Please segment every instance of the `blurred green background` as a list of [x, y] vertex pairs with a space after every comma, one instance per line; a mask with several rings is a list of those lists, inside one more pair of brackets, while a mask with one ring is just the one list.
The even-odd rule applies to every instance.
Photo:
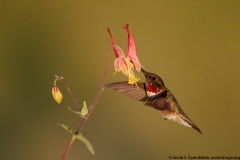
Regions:
[[[68, 82], [79, 101], [85, 100], [90, 104], [94, 99], [100, 84], [103, 75], [107, 50], [111, 44], [106, 28], [110, 27], [117, 44], [125, 50], [127, 42], [127, 32], [121, 27], [126, 23], [130, 23], [130, 29], [136, 41], [139, 59], [147, 71], [153, 72], [161, 76], [167, 86], [173, 93], [187, 114], [203, 130], [203, 136], [190, 128], [184, 127], [171, 121], [164, 121], [156, 111], [123, 95], [110, 90], [104, 91], [96, 109], [87, 122], [83, 130], [94, 147], [96, 155], [91, 155], [82, 143], [74, 143], [67, 156], [68, 160], [89, 159], [101, 160], [105, 159], [124, 160], [166, 159], [170, 156], [188, 155], [193, 156], [239, 156], [240, 140], [240, 105], [239, 101], [240, 89], [240, 1], [206, 0], [189, 0], [129, 1], [125, 0], [119, 1], [104, 0], [100, 1], [86, 0], [79, 1], [75, 0], [64, 1], [60, 0], [16, 0], [10, 1], [0, 0], [0, 83], [1, 87], [0, 94], [1, 101], [0, 114], [0, 151], [1, 159], [12, 160], [49, 160], [60, 159], [66, 145], [70, 138], [69, 134], [56, 124], [63, 123], [75, 129], [79, 125], [80, 119], [75, 115], [68, 111], [67, 106], [75, 107], [64, 87], [59, 83], [60, 88], [64, 95], [64, 101], [59, 105], [53, 100], [51, 93], [55, 74], [63, 76]], [[127, 80], [122, 74], [112, 75], [114, 55], [112, 51], [107, 82]], [[143, 76], [139, 72], [138, 74], [143, 81]]]

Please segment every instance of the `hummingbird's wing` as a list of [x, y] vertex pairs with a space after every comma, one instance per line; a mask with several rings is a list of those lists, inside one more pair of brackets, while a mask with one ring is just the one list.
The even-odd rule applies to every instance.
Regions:
[[145, 89], [145, 83], [139, 82], [137, 83], [137, 87], [136, 85], [132, 85], [130, 84], [126, 81], [121, 81], [123, 82], [116, 82], [105, 85], [105, 87], [110, 88], [116, 91], [124, 94], [136, 100], [141, 101], [146, 101], [147, 99], [147, 95]]
[[168, 91], [169, 90], [163, 90], [163, 91], [159, 93], [156, 95], [149, 97], [148, 96], [148, 101], [144, 104], [150, 106], [151, 106], [158, 110], [169, 110], [171, 109], [171, 105], [167, 100], [166, 102], [166, 98]]

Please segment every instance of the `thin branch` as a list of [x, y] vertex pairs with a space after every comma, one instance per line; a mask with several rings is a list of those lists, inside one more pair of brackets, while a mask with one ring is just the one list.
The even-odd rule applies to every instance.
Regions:
[[72, 144], [75, 139], [75, 136], [73, 136], [70, 141], [69, 141], [63, 154], [61, 158], [63, 160], [64, 160], [66, 155]]
[[65, 81], [63, 77], [58, 77], [60, 76], [55, 75], [56, 79], [57, 80], [61, 81], [67, 89], [73, 101], [78, 109], [81, 110], [81, 108], [78, 102], [70, 88], [66, 81]]
[[92, 113], [96, 106], [98, 102], [104, 87], [105, 82], [107, 74], [108, 69], [109, 57], [110, 49], [112, 48], [109, 48], [107, 54], [105, 66], [105, 69], [102, 81], [96, 97], [90, 109], [89, 110], [89, 114], [88, 112], [87, 117], [89, 117], [91, 113]]
[[[85, 124], [88, 118], [94, 110], [97, 105], [97, 104], [99, 100], [104, 87], [105, 82], [107, 74], [108, 68], [109, 58], [110, 50], [112, 46], [108, 48], [107, 55], [106, 60], [104, 73], [102, 81], [100, 85], [100, 87], [93, 103], [89, 109], [88, 114], [84, 116], [80, 123], [80, 124], [75, 134], [78, 134], [81, 130]], [[70, 88], [64, 79], [60, 77], [56, 76], [56, 78], [62, 82], [68, 90], [71, 96], [71, 97], [78, 108], [81, 109], [75, 97], [70, 89]], [[68, 144], [62, 156], [62, 160], [64, 160], [67, 153], [73, 141], [73, 139], [71, 139]]]
[[80, 124], [76, 132], [76, 134], [80, 132], [80, 131], [83, 127], [86, 121], [91, 114], [94, 110], [97, 105], [98, 102], [104, 87], [105, 82], [107, 74], [108, 68], [109, 59], [110, 49], [112, 48], [109, 48], [106, 56], [106, 60], [104, 73], [102, 81], [100, 85], [100, 87], [98, 91], [97, 96], [96, 96], [94, 101], [89, 110], [87, 115], [85, 115]]
[[88, 118], [83, 117], [83, 119], [82, 119], [78, 128], [76, 132], [74, 133], [76, 134], [80, 133], [79, 132], [83, 127], [87, 119]]

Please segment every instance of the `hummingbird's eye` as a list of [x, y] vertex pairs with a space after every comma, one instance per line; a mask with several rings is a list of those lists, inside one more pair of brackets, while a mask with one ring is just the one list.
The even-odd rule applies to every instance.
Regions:
[[157, 79], [156, 77], [152, 76], [149, 77], [154, 81], [158, 80]]

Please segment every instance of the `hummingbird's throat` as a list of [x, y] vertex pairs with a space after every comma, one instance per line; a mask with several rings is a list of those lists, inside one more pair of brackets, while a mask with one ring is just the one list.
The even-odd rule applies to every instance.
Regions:
[[160, 89], [153, 85], [148, 85], [147, 90], [147, 91], [155, 93], [157, 93], [161, 90]]
[[155, 95], [159, 93], [160, 93], [160, 89], [155, 86], [151, 85], [148, 85], [147, 89], [147, 93], [148, 97], [154, 96]]

